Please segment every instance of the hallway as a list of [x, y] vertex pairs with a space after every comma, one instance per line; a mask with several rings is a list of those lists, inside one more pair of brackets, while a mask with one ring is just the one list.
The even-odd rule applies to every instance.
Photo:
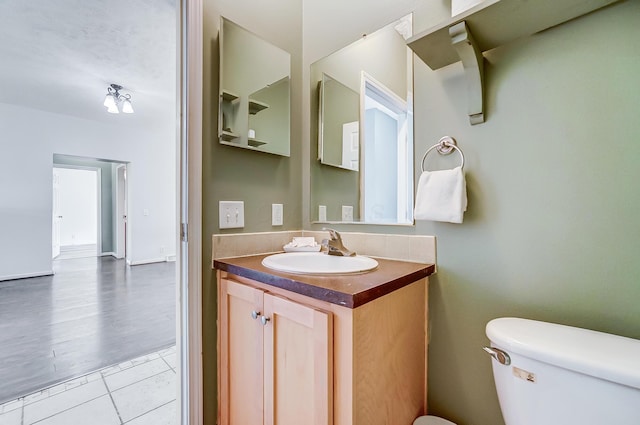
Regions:
[[108, 257], [54, 260], [54, 276], [49, 276], [0, 282], [0, 390], [0, 404], [5, 402], [73, 378], [174, 345], [176, 332], [175, 323], [175, 263], [158, 263], [128, 267], [124, 261]]

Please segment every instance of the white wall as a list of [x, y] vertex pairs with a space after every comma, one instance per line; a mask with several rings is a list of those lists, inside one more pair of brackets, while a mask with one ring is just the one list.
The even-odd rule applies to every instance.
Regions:
[[[165, 117], [158, 117], [153, 126], [136, 122], [136, 116], [118, 114], [107, 124], [0, 103], [0, 280], [50, 272], [52, 268], [51, 257], [52, 162], [54, 153], [128, 162], [130, 241], [128, 255], [133, 264], [150, 261], [159, 261], [170, 255], [175, 255], [176, 142], [175, 119], [173, 111]], [[147, 217], [142, 213], [148, 209]]]

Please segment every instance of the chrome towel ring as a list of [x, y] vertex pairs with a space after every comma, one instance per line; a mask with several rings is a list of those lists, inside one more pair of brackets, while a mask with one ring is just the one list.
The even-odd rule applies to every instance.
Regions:
[[424, 162], [429, 152], [435, 149], [442, 155], [448, 155], [454, 150], [458, 151], [461, 157], [461, 164], [460, 166], [463, 170], [464, 166], [464, 156], [462, 151], [457, 145], [455, 139], [449, 136], [445, 136], [440, 139], [438, 143], [429, 148], [425, 153], [422, 159], [421, 164], [421, 168], [423, 172], [425, 171]]

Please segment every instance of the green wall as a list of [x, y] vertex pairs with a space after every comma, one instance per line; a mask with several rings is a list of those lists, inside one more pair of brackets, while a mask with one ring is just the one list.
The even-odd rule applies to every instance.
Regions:
[[[231, 233], [298, 229], [302, 228], [301, 211], [301, 115], [300, 108], [292, 106], [290, 158], [221, 145], [217, 141], [217, 128], [219, 84], [218, 33], [221, 15], [231, 20], [291, 54], [291, 93], [292, 105], [301, 104], [302, 6], [300, 0], [276, 0], [266, 3], [247, 0], [204, 0], [203, 30], [204, 34], [203, 71], [203, 152], [203, 335], [204, 377], [204, 408], [205, 424], [216, 424], [216, 321], [217, 307], [215, 274], [211, 269], [211, 235], [218, 233]], [[219, 230], [218, 225], [218, 204], [219, 200], [233, 200], [244, 201], [245, 213], [245, 229]], [[284, 205], [284, 226], [271, 227], [271, 203], [280, 203]]]
[[[640, 250], [640, 198], [636, 182], [640, 181], [640, 98], [639, 1], [624, 1], [565, 24], [486, 53], [486, 123], [474, 126], [468, 125], [466, 83], [460, 62], [434, 72], [416, 57], [414, 61], [415, 151], [416, 182], [423, 153], [445, 135], [455, 137], [464, 152], [469, 206], [462, 225], [418, 221], [415, 227], [335, 225], [339, 230], [437, 235], [438, 273], [430, 279], [430, 329], [428, 399], [430, 413], [450, 419], [460, 425], [503, 425], [488, 357], [480, 348], [488, 343], [483, 327], [495, 317], [517, 316], [588, 328], [640, 339], [640, 263], [636, 258]], [[458, 156], [448, 159], [452, 167], [458, 164]]]
[[[475, 126], [468, 125], [465, 81], [460, 62], [435, 72], [415, 58], [415, 163], [418, 170], [423, 152], [445, 134], [454, 137], [465, 152], [469, 205], [463, 225], [419, 221], [415, 227], [337, 225], [338, 230], [436, 235], [438, 239], [438, 273], [430, 281], [429, 412], [451, 419], [459, 425], [502, 425], [489, 359], [480, 348], [489, 342], [483, 333], [486, 322], [495, 317], [516, 316], [545, 320], [640, 338], [640, 263], [636, 258], [640, 250], [640, 199], [636, 185], [640, 179], [639, 60], [640, 30], [640, 2], [628, 0], [486, 54], [486, 123]], [[219, 146], [215, 141], [217, 82], [216, 38], [219, 10], [226, 8], [238, 15], [229, 18], [248, 28], [252, 27], [238, 17], [256, 9], [247, 7], [247, 0], [238, 3], [205, 1], [205, 117], [211, 117], [204, 127], [204, 240], [205, 400], [207, 425], [215, 423], [215, 288], [207, 260], [211, 255], [210, 235], [217, 232], [217, 200], [243, 199], [248, 210], [246, 231], [271, 231], [269, 216], [252, 210], [265, 209], [275, 195], [285, 198], [285, 230], [300, 227], [300, 192], [310, 190], [299, 186], [300, 164], [314, 155], [302, 159], [298, 145], [301, 117], [295, 102], [300, 102], [299, 75], [300, 51], [292, 52], [293, 77], [292, 156], [289, 160]], [[296, 40], [300, 25], [292, 26], [281, 36]], [[254, 25], [265, 25], [266, 18]]]
[[640, 57], [638, 47], [640, 43], [640, 2], [628, 0], [486, 54], [486, 123], [475, 126], [468, 125], [465, 83], [460, 63], [434, 72], [416, 58], [415, 69], [416, 160], [443, 135], [454, 136], [465, 153], [469, 204], [463, 225], [417, 222], [416, 233], [437, 235], [438, 247], [438, 274], [431, 280], [430, 299], [429, 406], [432, 413], [449, 418], [460, 425], [498, 425], [502, 423], [488, 357], [480, 348], [488, 342], [483, 329], [488, 320], [502, 316], [516, 316], [544, 320], [640, 338], [640, 261], [636, 260], [640, 250], [640, 198], [637, 184], [640, 180]]

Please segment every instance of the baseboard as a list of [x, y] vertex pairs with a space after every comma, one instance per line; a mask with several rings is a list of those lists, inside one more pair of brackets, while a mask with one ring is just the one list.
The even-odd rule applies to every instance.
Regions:
[[102, 256], [111, 256], [115, 258], [117, 258], [116, 253], [112, 252], [103, 252], [99, 255]]
[[151, 259], [139, 260], [133, 261], [127, 260], [127, 264], [131, 266], [147, 264], [163, 262], [167, 262], [165, 258], [154, 258], [156, 259]]
[[176, 260], [176, 255], [168, 255], [170, 256], [166, 256], [165, 259], [166, 262], [175, 262]]
[[47, 271], [31, 273], [19, 274], [14, 275], [0, 276], [0, 281], [10, 280], [21, 279], [31, 278], [35, 277], [50, 276], [54, 274], [53, 270], [49, 271]]

